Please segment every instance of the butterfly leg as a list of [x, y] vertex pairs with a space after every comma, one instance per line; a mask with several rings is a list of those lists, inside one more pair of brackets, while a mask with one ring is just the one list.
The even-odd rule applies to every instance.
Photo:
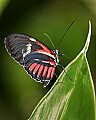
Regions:
[[[59, 64], [58, 64], [61, 68], [62, 66], [62, 68], [66, 74], [67, 77], [72, 81], [73, 81], [67, 73], [63, 65]], [[59, 67], [58, 66], [58, 68], [59, 68]]]
[[62, 71], [62, 70], [58, 65], [57, 68], [58, 68], [61, 73]]
[[55, 72], [54, 74], [57, 79], [58, 77], [56, 73]]

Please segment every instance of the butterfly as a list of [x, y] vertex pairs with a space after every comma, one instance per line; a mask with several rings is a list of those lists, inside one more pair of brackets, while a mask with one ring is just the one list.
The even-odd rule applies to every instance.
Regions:
[[41, 42], [33, 37], [30, 36], [26, 34], [20, 34], [14, 33], [9, 35], [4, 39], [5, 47], [8, 52], [12, 57], [13, 58], [21, 65], [22, 65], [29, 75], [38, 82], [43, 83], [44, 85], [44, 87], [46, 87], [52, 79], [54, 75], [56, 67], [59, 63], [59, 56], [61, 56], [61, 55], [57, 49], [53, 50], [52, 50], [45, 45]]
[[[23, 66], [25, 70], [32, 78], [38, 82], [43, 83], [45, 88], [47, 86], [54, 76], [56, 68], [56, 66], [60, 66], [64, 69], [64, 67], [63, 66], [59, 64], [59, 57], [61, 57], [63, 55], [69, 59], [68, 57], [63, 54], [59, 53], [58, 49], [56, 49], [54, 45], [48, 35], [46, 34], [49, 39], [55, 50], [52, 50], [44, 44], [38, 40], [33, 37], [26, 34], [22, 34], [14, 33], [9, 35], [4, 39], [5, 47], [8, 52], [12, 57], [16, 61], [21, 65]], [[67, 32], [74, 22], [75, 21], [73, 21], [68, 28], [57, 45], [57, 48], [65, 36]], [[67, 75], [67, 74], [65, 70], [64, 70], [65, 72], [69, 79], [71, 78]]]

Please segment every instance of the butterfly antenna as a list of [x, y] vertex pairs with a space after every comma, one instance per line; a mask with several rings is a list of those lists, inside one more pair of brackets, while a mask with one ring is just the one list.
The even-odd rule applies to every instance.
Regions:
[[64, 54], [61, 54], [64, 56], [68, 59], [70, 60], [70, 58]]
[[74, 22], [74, 20], [67, 29], [66, 31], [57, 45], [58, 47], [59, 45], [63, 39], [70, 28]]
[[45, 33], [43, 34], [47, 36], [47, 37], [50, 41], [54, 49], [55, 49], [55, 47], [51, 39], [48, 35], [49, 34]]

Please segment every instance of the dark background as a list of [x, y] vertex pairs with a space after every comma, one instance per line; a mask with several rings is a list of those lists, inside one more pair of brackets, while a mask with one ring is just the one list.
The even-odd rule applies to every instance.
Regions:
[[[27, 75], [23, 68], [12, 59], [6, 51], [4, 45], [4, 37], [12, 33], [25, 33], [30, 35], [36, 38], [44, 43], [53, 50], [53, 48], [48, 38], [44, 35], [44, 31], [45, 32], [49, 35], [53, 42], [55, 46], [56, 46], [65, 32], [68, 27], [74, 19], [75, 22], [70, 29], [66, 35], [62, 42], [58, 48], [61, 53], [63, 53], [69, 57], [71, 59], [68, 59], [63, 56], [60, 62], [60, 64], [61, 64], [66, 67], [68, 63], [70, 63], [82, 49], [86, 40], [87, 35], [88, 31], [88, 21], [91, 20], [92, 26], [92, 34], [90, 46], [88, 51], [87, 56], [95, 86], [96, 86], [96, 1], [94, 0], [0, 0], [0, 120], [27, 120], [29, 117], [34, 108], [40, 100], [49, 90], [53, 84], [56, 80], [56, 78], [53, 79], [49, 85], [45, 88], [43, 88], [43, 85], [34, 81], [29, 75]], [[60, 71], [56, 70], [56, 72], [59, 76], [60, 72]]]

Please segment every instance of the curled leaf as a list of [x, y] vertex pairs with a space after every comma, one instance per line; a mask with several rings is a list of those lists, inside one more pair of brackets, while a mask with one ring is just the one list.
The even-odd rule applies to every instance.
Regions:
[[[86, 56], [86, 52], [87, 52], [90, 41], [91, 31], [91, 24], [89, 20], [89, 31], [86, 43], [83, 49], [79, 54], [63, 71], [57, 80], [54, 85], [51, 89], [44, 97], [39, 103], [34, 110], [32, 114], [29, 119], [30, 120], [95, 120], [95, 95], [92, 78], [91, 75], [88, 63]], [[70, 76], [71, 80], [67, 77]], [[65, 71], [67, 72], [64, 72]]]

